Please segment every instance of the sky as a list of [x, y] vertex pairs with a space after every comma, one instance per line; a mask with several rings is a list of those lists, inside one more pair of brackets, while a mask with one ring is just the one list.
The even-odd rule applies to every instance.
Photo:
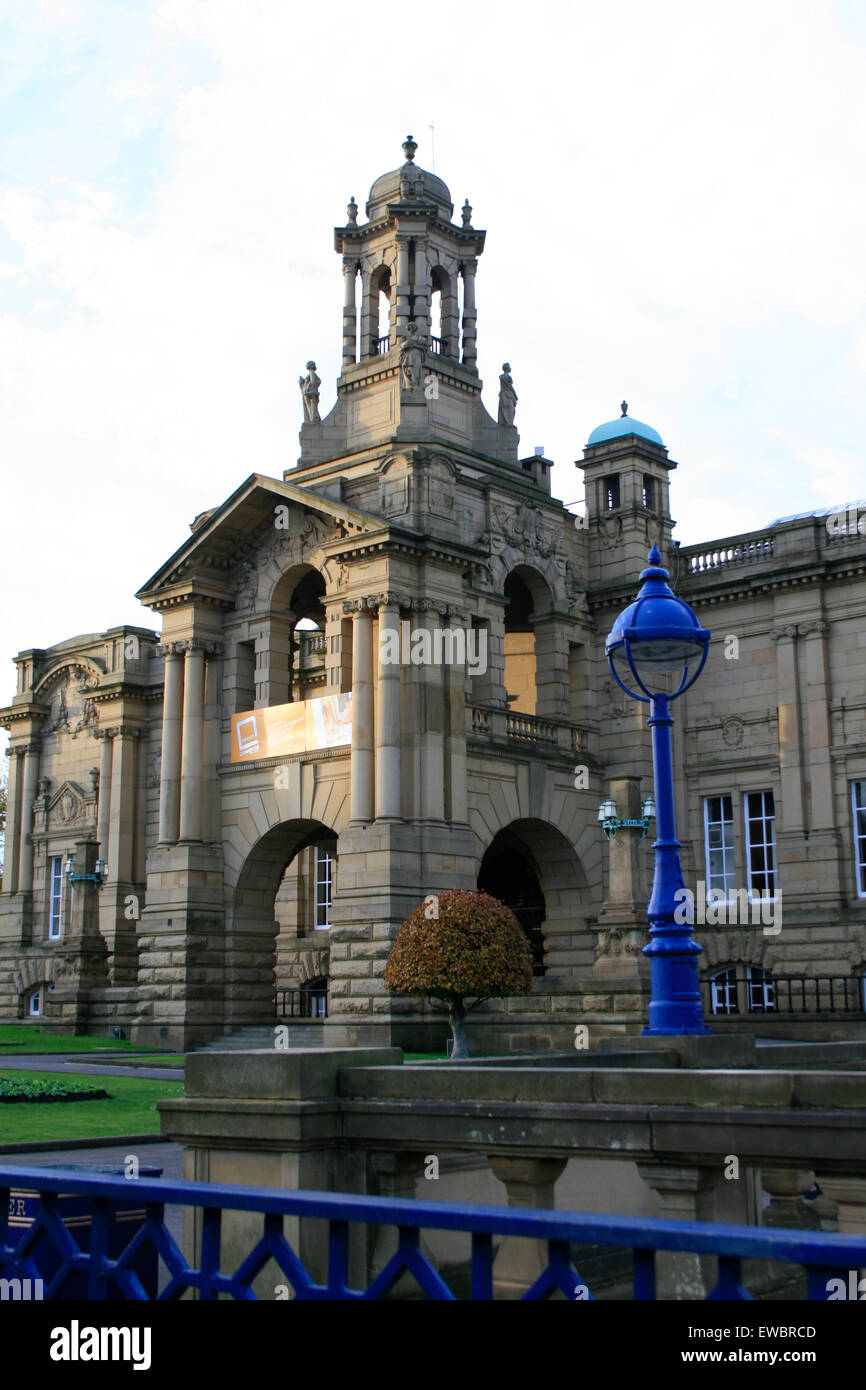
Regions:
[[447, 181], [457, 210], [467, 195], [488, 238], [477, 281], [479, 366], [493, 414], [502, 361], [512, 363], [522, 455], [541, 445], [554, 463], [553, 492], [569, 504], [582, 501], [582, 476], [574, 467], [591, 430], [629, 401], [630, 413], [658, 429], [676, 462], [671, 507], [683, 545], [758, 529], [775, 518], [866, 496], [859, 442], [866, 422], [866, 195], [866, 7], [858, 0], [535, 0], [535, 4], [358, 7], [340, 0], [307, 7], [267, 0], [0, 0], [0, 516], [0, 705], [14, 695], [13, 654], [126, 622], [159, 628], [133, 594], [186, 538], [192, 517], [224, 499], [253, 471], [277, 477], [297, 460], [302, 407], [296, 379], [312, 356], [322, 378], [322, 415], [333, 405], [341, 351], [342, 269], [332, 241], [351, 194], [363, 208], [372, 180], [402, 162], [401, 142], [410, 131], [420, 145], [415, 160]]

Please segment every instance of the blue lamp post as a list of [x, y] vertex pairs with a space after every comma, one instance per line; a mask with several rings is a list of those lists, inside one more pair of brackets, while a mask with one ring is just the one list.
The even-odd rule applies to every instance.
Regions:
[[654, 878], [648, 909], [650, 940], [642, 951], [650, 960], [651, 997], [648, 1026], [642, 1030], [645, 1035], [703, 1034], [712, 1031], [704, 1025], [696, 962], [702, 948], [692, 937], [691, 923], [678, 924], [675, 919], [676, 891], [685, 888], [675, 830], [670, 703], [696, 682], [705, 664], [711, 633], [701, 628], [693, 609], [671, 591], [658, 548], [654, 544], [648, 556], [649, 566], [639, 575], [643, 583], [637, 597], [618, 617], [606, 641], [606, 654], [613, 677], [626, 694], [650, 705], [657, 832], [654, 844]]

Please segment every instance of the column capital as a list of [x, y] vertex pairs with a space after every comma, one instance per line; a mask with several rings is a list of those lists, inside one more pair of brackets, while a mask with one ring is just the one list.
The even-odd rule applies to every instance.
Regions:
[[156, 645], [155, 650], [156, 655], [162, 657], [181, 656], [185, 653], [188, 644], [187, 641], [172, 641], [164, 643], [160, 643]]
[[432, 612], [443, 618], [447, 617], [449, 613], [449, 605], [445, 601], [426, 596], [412, 598], [411, 605], [412, 610], [418, 612], [423, 612], [427, 611]]
[[784, 640], [793, 640], [797, 633], [797, 624], [790, 624], [777, 628], [772, 628], [769, 633], [770, 639], [777, 643]]
[[121, 724], [108, 727], [101, 731], [104, 738], [112, 741], [117, 738], [126, 738], [137, 739], [143, 736], [143, 732], [140, 728], [127, 724]]
[[368, 596], [366, 602], [371, 608], [382, 609], [392, 609], [409, 608], [411, 604], [410, 596], [404, 591], [384, 591], [378, 594]]
[[461, 262], [461, 268], [465, 277], [468, 274], [473, 276], [476, 274], [478, 267], [478, 262], [477, 258], [469, 258]]
[[829, 625], [827, 621], [820, 619], [816, 619], [802, 623], [798, 625], [798, 631], [799, 635], [804, 637], [821, 635], [828, 630]]

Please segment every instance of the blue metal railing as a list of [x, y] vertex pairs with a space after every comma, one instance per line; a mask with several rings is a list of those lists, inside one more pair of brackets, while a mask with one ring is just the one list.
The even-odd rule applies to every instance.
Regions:
[[[573, 1264], [571, 1244], [599, 1244], [633, 1250], [634, 1300], [643, 1301], [656, 1298], [656, 1252], [687, 1252], [718, 1257], [718, 1278], [709, 1300], [751, 1300], [742, 1282], [742, 1259], [788, 1261], [806, 1271], [808, 1300], [828, 1299], [828, 1279], [841, 1278], [847, 1288], [850, 1273], [866, 1267], [866, 1237], [728, 1225], [421, 1201], [199, 1183], [138, 1180], [0, 1166], [0, 1274], [8, 1279], [42, 1278], [37, 1258], [39, 1242], [47, 1239], [60, 1257], [60, 1265], [44, 1285], [45, 1299], [62, 1296], [64, 1284], [73, 1274], [86, 1275], [90, 1301], [120, 1296], [133, 1301], [150, 1297], [136, 1271], [143, 1249], [150, 1243], [171, 1276], [158, 1299], [177, 1300], [189, 1289], [208, 1301], [224, 1294], [240, 1300], [256, 1300], [251, 1284], [272, 1259], [301, 1300], [375, 1300], [385, 1298], [405, 1274], [411, 1275], [428, 1299], [453, 1301], [456, 1295], [421, 1251], [421, 1230], [464, 1232], [471, 1237], [471, 1299], [486, 1300], [493, 1298], [494, 1237], [526, 1237], [548, 1242], [548, 1262], [543, 1272], [521, 1297], [540, 1301], [559, 1289], [569, 1298], [594, 1298]], [[349, 1224], [397, 1226], [398, 1249], [365, 1289], [349, 1287]], [[283, 1217], [320, 1218], [329, 1222], [327, 1280], [317, 1283], [282, 1233]], [[220, 1271], [222, 1211], [262, 1213], [263, 1233], [232, 1273]], [[190, 1266], [165, 1225], [165, 1204], [202, 1209], [200, 1266]], [[145, 1218], [120, 1255], [109, 1257], [114, 1203], [129, 1199], [132, 1181]], [[61, 1193], [92, 1197], [89, 1246], [85, 1250], [63, 1222], [58, 1205]], [[41, 1198], [33, 1224], [19, 1235], [10, 1216], [10, 1196], [36, 1190]]]

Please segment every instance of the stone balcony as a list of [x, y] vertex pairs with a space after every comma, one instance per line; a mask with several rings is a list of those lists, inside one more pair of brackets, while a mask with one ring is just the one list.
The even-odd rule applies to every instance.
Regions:
[[471, 743], [484, 743], [506, 746], [512, 751], [520, 750], [592, 759], [597, 755], [597, 725], [511, 711], [498, 706], [467, 705], [467, 740]]

